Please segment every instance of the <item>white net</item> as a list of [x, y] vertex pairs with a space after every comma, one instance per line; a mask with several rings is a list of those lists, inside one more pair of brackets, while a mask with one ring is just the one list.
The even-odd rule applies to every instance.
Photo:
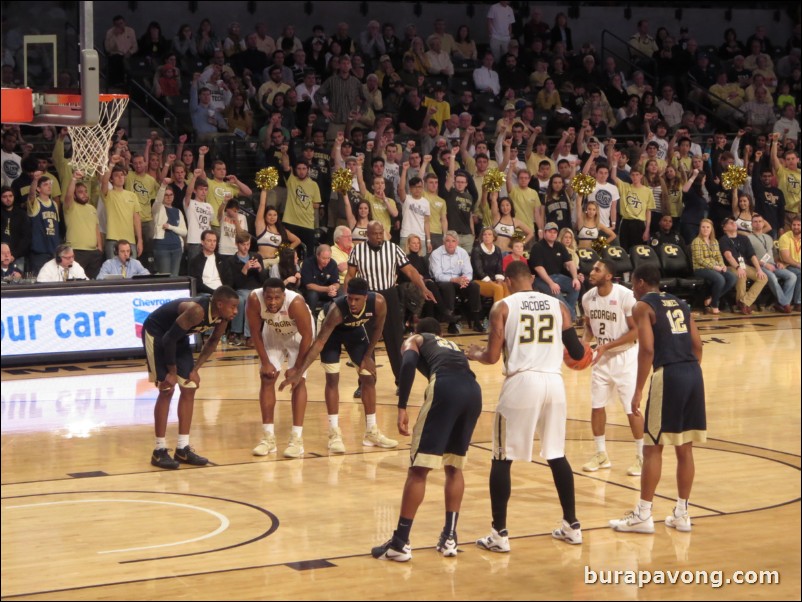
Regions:
[[92, 126], [69, 126], [68, 130], [72, 143], [73, 152], [70, 164], [73, 169], [82, 171], [87, 178], [97, 175], [102, 175], [108, 167], [108, 153], [110, 141], [127, 106], [129, 98], [125, 96], [115, 96], [109, 99], [101, 98], [99, 119], [97, 124]]

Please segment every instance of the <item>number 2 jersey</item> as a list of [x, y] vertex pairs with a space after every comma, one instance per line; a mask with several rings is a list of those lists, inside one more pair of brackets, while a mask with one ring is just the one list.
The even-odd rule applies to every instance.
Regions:
[[[630, 329], [627, 323], [627, 318], [632, 316], [632, 311], [636, 303], [633, 293], [624, 286], [613, 283], [611, 292], [605, 296], [600, 295], [597, 287], [592, 288], [582, 297], [582, 305], [584, 314], [589, 321], [593, 333], [599, 345], [606, 344], [618, 339], [626, 334]], [[638, 346], [636, 342], [632, 344], [615, 348], [606, 353], [602, 357], [602, 361], [609, 355], [615, 355]]]
[[536, 291], [520, 291], [509, 296], [500, 301], [508, 305], [508, 315], [505, 326], [505, 373], [508, 377], [519, 372], [527, 371], [560, 374], [563, 358], [561, 301]]
[[686, 303], [675, 296], [665, 293], [649, 292], [639, 300], [651, 306], [656, 316], [656, 320], [653, 326], [654, 340], [654, 351], [653, 366], [655, 370], [668, 364], [687, 362], [698, 362], [693, 350], [690, 328], [691, 313]]

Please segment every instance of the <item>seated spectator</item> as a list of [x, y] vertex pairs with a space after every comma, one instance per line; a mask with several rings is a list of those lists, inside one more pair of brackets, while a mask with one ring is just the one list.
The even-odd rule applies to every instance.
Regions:
[[747, 118], [746, 122], [748, 126], [752, 128], [755, 133], [761, 133], [766, 134], [772, 131], [776, 118], [775, 119], [773, 102], [766, 88], [762, 87], [755, 89], [755, 100], [744, 103], [741, 108], [746, 114]]
[[413, 60], [413, 70], [420, 75], [427, 76], [430, 72], [430, 67], [429, 58], [427, 55], [423, 39], [417, 36], [413, 39], [409, 50], [404, 54], [404, 59], [406, 62], [410, 56]]
[[218, 237], [214, 230], [205, 230], [201, 235], [201, 252], [190, 260], [188, 266], [188, 275], [196, 279], [196, 292], [210, 294], [223, 285], [222, 278], [224, 259], [216, 253]]
[[295, 292], [301, 293], [301, 273], [296, 250], [291, 248], [285, 247], [279, 253], [279, 261], [270, 267], [270, 278], [280, 278], [284, 283], [286, 288]]
[[[455, 304], [457, 295], [468, 302], [474, 330], [478, 332], [485, 332], [486, 328], [482, 324], [480, 291], [478, 283], [473, 280], [473, 271], [468, 253], [457, 245], [459, 240], [457, 233], [450, 230], [444, 234], [444, 244], [432, 252], [429, 263], [432, 275], [440, 290], [444, 308], [449, 312], [453, 314], [455, 310]], [[448, 330], [450, 334], [459, 334], [459, 327], [455, 321], [449, 325]]]
[[253, 112], [247, 107], [245, 94], [237, 90], [232, 96], [231, 100], [223, 115], [226, 121], [229, 133], [236, 134], [243, 138], [248, 137], [253, 135]]
[[75, 260], [75, 253], [70, 245], [62, 244], [56, 247], [55, 253], [55, 257], [44, 264], [39, 271], [37, 277], [37, 282], [42, 283], [48, 283], [63, 282], [75, 280], [86, 280], [87, 278], [83, 268]]
[[605, 95], [609, 104], [615, 112], [615, 116], [617, 117], [619, 111], [626, 105], [630, 98], [630, 96], [624, 86], [624, 80], [620, 73], [614, 73], [611, 80], [604, 89]]
[[454, 44], [452, 54], [455, 59], [476, 61], [478, 57], [476, 43], [471, 37], [469, 27], [465, 25], [458, 26], [457, 34], [454, 40]]
[[231, 22], [228, 27], [228, 34], [223, 43], [223, 50], [225, 57], [229, 59], [246, 50], [246, 43], [241, 34], [241, 25], [237, 22]]
[[163, 100], [166, 104], [171, 105], [175, 103], [177, 98], [181, 95], [181, 82], [180, 71], [177, 64], [177, 58], [175, 54], [169, 54], [166, 59], [165, 63], [157, 68], [154, 75], [152, 89], [155, 96]]
[[732, 272], [728, 270], [720, 251], [719, 244], [714, 235], [713, 221], [705, 218], [700, 223], [698, 236], [694, 238], [691, 244], [692, 265], [695, 276], [703, 278], [711, 288], [711, 295], [704, 300], [705, 311], [716, 315], [720, 313], [720, 301], [723, 296], [736, 285], [737, 276]]
[[[736, 300], [739, 309], [745, 316], [752, 313], [751, 307], [767, 282], [767, 278], [761, 267], [752, 245], [747, 237], [738, 235], [736, 222], [733, 218], [728, 217], [723, 220], [722, 227], [724, 234], [719, 240], [719, 246], [730, 273], [737, 276], [736, 287]], [[747, 278], [753, 281], [752, 286], [747, 288]]]
[[502, 251], [495, 244], [496, 234], [492, 228], [486, 227], [481, 231], [481, 242], [473, 247], [471, 255], [471, 263], [473, 270], [474, 281], [478, 284], [481, 296], [493, 298], [494, 303], [507, 296], [509, 292], [505, 284], [504, 275], [502, 268]]
[[502, 267], [506, 272], [506, 268], [514, 261], [520, 261], [527, 263], [528, 259], [524, 254], [524, 244], [521, 238], [516, 238], [512, 241], [510, 249], [511, 249], [510, 253], [503, 257]]
[[712, 105], [719, 116], [725, 119], [735, 114], [737, 109], [743, 104], [745, 96], [744, 89], [736, 82], [728, 82], [726, 71], [720, 71], [717, 76], [716, 83], [709, 88], [710, 93], [709, 98]]
[[228, 125], [221, 111], [212, 106], [212, 98], [211, 91], [208, 87], [204, 87], [198, 90], [198, 83], [200, 79], [200, 74], [194, 74], [192, 83], [190, 87], [190, 112], [194, 131], [198, 139], [204, 139], [214, 135], [221, 131], [227, 131]]
[[656, 105], [663, 117], [669, 128], [673, 130], [681, 122], [684, 110], [681, 104], [674, 99], [674, 88], [670, 85], [664, 85], [662, 89], [662, 95], [659, 101], [657, 101]]
[[743, 44], [738, 40], [736, 31], [730, 27], [725, 30], [724, 35], [725, 41], [719, 48], [718, 56], [724, 61], [729, 61], [735, 58], [736, 56], [745, 54], [746, 50]]
[[551, 78], [547, 78], [544, 82], [543, 88], [538, 92], [535, 98], [535, 106], [540, 111], [550, 111], [560, 108], [562, 104], [560, 95], [555, 86], [555, 81]]
[[339, 275], [340, 286], [344, 283], [344, 279], [348, 269], [348, 258], [353, 248], [352, 234], [348, 227], [341, 225], [336, 227], [333, 236], [334, 245], [331, 247], [332, 255], [332, 259], [336, 262]]
[[246, 313], [245, 309], [248, 297], [251, 291], [260, 288], [269, 277], [269, 272], [264, 267], [263, 258], [257, 253], [250, 252], [252, 238], [247, 231], [239, 231], [236, 236], [236, 253], [227, 257], [223, 265], [223, 278], [224, 284], [236, 290], [239, 297], [239, 309], [237, 314], [231, 322], [230, 333], [227, 340], [230, 345], [237, 346], [245, 345], [251, 347], [250, 339], [251, 335], [249, 324], [245, 317]]
[[139, 39], [137, 55], [146, 59], [149, 65], [153, 68], [161, 64], [170, 49], [171, 43], [162, 35], [160, 23], [153, 21], [148, 26], [146, 33]]
[[422, 241], [415, 233], [407, 238], [407, 258], [412, 266], [419, 272], [427, 288], [435, 298], [435, 302], [426, 300], [417, 285], [411, 281], [403, 271], [398, 273], [398, 280], [400, 303], [404, 316], [407, 330], [414, 327], [425, 312], [427, 316], [436, 314], [440, 321], [451, 323], [456, 321], [455, 317], [443, 307], [439, 288], [433, 280], [429, 271], [429, 263], [420, 253], [422, 246]]
[[758, 60], [761, 56], [765, 62], [764, 64], [773, 69], [773, 63], [770, 56], [764, 52], [759, 41], [753, 40], [749, 46], [749, 54], [745, 56], [744, 67], [754, 72], [754, 70], [758, 68]]
[[685, 243], [679, 234], [674, 228], [674, 221], [672, 215], [664, 215], [659, 219], [658, 228], [652, 235], [650, 244], [654, 247], [658, 247], [666, 244], [670, 244], [683, 247]]
[[782, 109], [782, 117], [774, 123], [773, 132], [779, 134], [782, 143], [785, 144], [786, 141], [793, 141], [797, 146], [799, 142], [800, 128], [799, 121], [796, 116], [796, 109], [793, 103], [785, 105]]
[[23, 273], [15, 264], [15, 259], [8, 244], [2, 243], [0, 246], [0, 266], [2, 270], [0, 274], [0, 279], [3, 282], [17, 282], [21, 281], [23, 277]]
[[436, 34], [431, 34], [427, 40], [429, 49], [425, 54], [428, 64], [428, 75], [440, 75], [450, 77], [454, 75], [454, 67], [449, 54], [442, 47], [442, 38]]
[[113, 19], [113, 27], [107, 30], [105, 35], [104, 46], [108, 59], [109, 86], [117, 86], [123, 84], [130, 69], [130, 58], [138, 52], [139, 48], [134, 30], [126, 24], [125, 19], [120, 15], [115, 15]]
[[220, 42], [213, 30], [210, 19], [204, 18], [200, 23], [196, 38], [197, 50], [198, 54], [202, 60], [207, 61], [211, 59], [216, 51], [220, 46]]
[[307, 257], [304, 261], [301, 268], [301, 282], [304, 298], [315, 317], [321, 308], [325, 315], [329, 305], [338, 294], [340, 286], [339, 273], [336, 261], [332, 259], [332, 251], [330, 245], [322, 244], [317, 247], [314, 256]]
[[486, 52], [482, 60], [482, 66], [473, 71], [473, 78], [474, 86], [478, 92], [490, 93], [494, 96], [499, 96], [501, 89], [498, 73], [493, 69], [494, 61], [492, 52]]
[[120, 276], [124, 279], [130, 279], [136, 276], [150, 274], [150, 271], [143, 266], [138, 260], [132, 257], [132, 253], [131, 244], [126, 240], [118, 240], [115, 245], [115, 256], [105, 261], [100, 268], [97, 279], [102, 280], [111, 276], [116, 277]]
[[765, 232], [765, 228], [769, 226], [759, 214], [752, 214], [752, 231], [747, 235], [754, 249], [760, 265], [767, 278], [769, 287], [778, 302], [773, 305], [779, 313], [791, 313], [793, 296], [797, 280], [797, 276], [791, 271], [785, 268], [785, 264], [778, 265], [774, 257], [774, 241], [770, 235]]
[[572, 319], [576, 320], [576, 305], [581, 287], [577, 272], [577, 267], [574, 263], [567, 249], [557, 240], [559, 229], [557, 223], [549, 222], [544, 229], [544, 238], [532, 247], [528, 264], [532, 272], [536, 277], [534, 283], [535, 289], [548, 295], [564, 299], [570, 311]]

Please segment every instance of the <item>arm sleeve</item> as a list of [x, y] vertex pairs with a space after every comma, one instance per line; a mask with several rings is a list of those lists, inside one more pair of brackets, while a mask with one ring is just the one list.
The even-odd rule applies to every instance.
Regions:
[[415, 377], [416, 369], [419, 356], [418, 352], [412, 350], [408, 350], [403, 353], [399, 377], [399, 390], [398, 409], [406, 409], [408, 400]]
[[564, 345], [572, 359], [579, 360], [583, 358], [585, 354], [585, 348], [579, 339], [574, 328], [572, 327], [562, 332], [562, 340]]

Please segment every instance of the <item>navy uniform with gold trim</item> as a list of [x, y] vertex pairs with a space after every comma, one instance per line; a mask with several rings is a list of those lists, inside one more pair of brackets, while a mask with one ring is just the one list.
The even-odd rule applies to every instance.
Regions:
[[654, 312], [656, 320], [652, 327], [654, 335], [653, 373], [645, 418], [646, 445], [682, 445], [689, 442], [706, 442], [706, 422], [704, 384], [701, 366], [693, 351], [692, 338], [689, 327], [691, 320], [690, 310], [685, 302], [670, 294], [651, 292], [644, 295], [640, 300], [650, 306]]
[[370, 344], [370, 337], [367, 330], [367, 325], [372, 323], [376, 314], [376, 297], [378, 293], [368, 292], [364, 307], [359, 314], [352, 314], [346, 296], [337, 297], [333, 303], [338, 309], [342, 317], [342, 323], [335, 327], [320, 353], [320, 360], [327, 372], [338, 371], [341, 351], [343, 345], [351, 361], [358, 367], [361, 363]]
[[[150, 314], [143, 324], [143, 340], [150, 380], [158, 385], [167, 376], [167, 364], [175, 364], [177, 375], [182, 378], [181, 386], [195, 388], [195, 384], [188, 380], [194, 366], [193, 352], [189, 342], [189, 334], [201, 333], [221, 323], [222, 317], [212, 318], [212, 298], [205, 295], [198, 297], [177, 299], [164, 304]], [[186, 302], [194, 302], [203, 308], [204, 319], [189, 330], [183, 331], [176, 323], [181, 312], [180, 305]], [[175, 341], [174, 350], [168, 348], [161, 339], [172, 329], [182, 330]]]
[[423, 405], [413, 431], [411, 451], [411, 465], [439, 469], [443, 463], [462, 469], [465, 463], [465, 458], [475, 426], [482, 409], [481, 389], [470, 369], [468, 359], [455, 343], [430, 333], [418, 334], [423, 340], [419, 347], [417, 370], [430, 380], [425, 392]]

